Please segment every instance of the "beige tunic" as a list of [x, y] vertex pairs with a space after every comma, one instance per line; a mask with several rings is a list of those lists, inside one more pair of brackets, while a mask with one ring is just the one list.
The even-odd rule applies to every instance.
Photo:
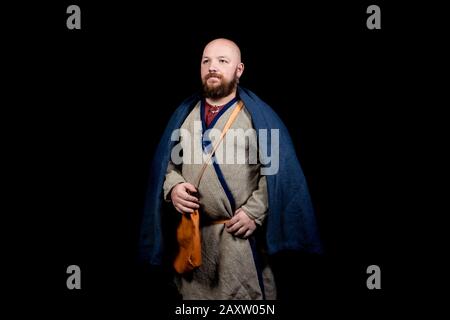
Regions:
[[[226, 231], [223, 224], [202, 225], [202, 266], [189, 274], [176, 277], [175, 281], [184, 299], [262, 299], [263, 297], [249, 240], [236, 237]], [[260, 165], [257, 161], [257, 142], [256, 133], [252, 126], [251, 116], [244, 107], [217, 149], [215, 156], [226, 183], [235, 201], [235, 208], [242, 208], [258, 225], [262, 225], [266, 217], [268, 206], [266, 178], [260, 175]], [[170, 202], [170, 191], [177, 184], [183, 182], [195, 183], [203, 163], [201, 161], [203, 154], [201, 135], [200, 104], [197, 105], [182, 124], [180, 141], [184, 156], [182, 164], [176, 165], [171, 161], [168, 166], [164, 187], [164, 198]], [[198, 187], [201, 212], [214, 220], [231, 218], [234, 212], [212, 163], [206, 169]], [[261, 253], [265, 298], [275, 300], [276, 292], [272, 272], [265, 261], [263, 252]], [[217, 130], [209, 135], [214, 144], [214, 137], [220, 133], [236, 105], [236, 103], [223, 113], [214, 126]]]

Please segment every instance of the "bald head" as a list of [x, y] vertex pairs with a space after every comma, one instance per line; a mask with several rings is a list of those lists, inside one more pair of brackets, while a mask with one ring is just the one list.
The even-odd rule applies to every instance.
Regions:
[[219, 53], [227, 56], [238, 63], [241, 63], [241, 53], [239, 48], [236, 43], [230, 40], [223, 38], [218, 38], [208, 43], [205, 47], [203, 54], [203, 56], [213, 53]]

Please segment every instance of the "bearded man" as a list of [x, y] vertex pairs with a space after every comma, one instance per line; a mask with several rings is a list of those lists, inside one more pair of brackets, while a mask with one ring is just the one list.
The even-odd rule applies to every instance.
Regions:
[[[238, 85], [244, 70], [239, 47], [229, 39], [215, 39], [205, 46], [201, 61], [202, 94], [196, 94], [184, 101], [173, 114], [156, 151], [152, 166], [143, 218], [140, 248], [141, 257], [145, 262], [156, 265], [169, 264], [176, 250], [173, 245], [175, 215], [188, 215], [199, 209], [201, 224], [202, 264], [191, 272], [174, 275], [176, 286], [184, 299], [276, 299], [276, 286], [267, 256], [285, 250], [298, 250], [311, 253], [319, 253], [321, 249], [313, 210], [306, 182], [287, 129], [272, 109], [254, 94]], [[219, 137], [234, 111], [237, 115], [221, 141]], [[203, 164], [207, 153], [213, 154], [212, 163]], [[242, 110], [236, 113], [238, 105], [242, 103]], [[212, 151], [215, 140], [218, 148]]]

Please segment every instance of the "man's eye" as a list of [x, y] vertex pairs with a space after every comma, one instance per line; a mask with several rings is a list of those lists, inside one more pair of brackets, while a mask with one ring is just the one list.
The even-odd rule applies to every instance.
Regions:
[[226, 60], [224, 59], [220, 59], [219, 62], [222, 63], [226, 63]]
[[209, 61], [207, 60], [203, 60], [202, 63], [205, 64]]

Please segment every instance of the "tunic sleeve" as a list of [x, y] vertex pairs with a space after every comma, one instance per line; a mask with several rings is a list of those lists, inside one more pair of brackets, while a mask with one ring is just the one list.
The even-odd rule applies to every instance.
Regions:
[[164, 185], [163, 186], [164, 196], [164, 200], [168, 202], [172, 201], [171, 200], [170, 193], [173, 187], [178, 184], [181, 183], [186, 182], [181, 173], [181, 172], [177, 166], [172, 163], [172, 161], [169, 161], [165, 177]]
[[258, 184], [258, 189], [254, 190], [252, 194], [245, 204], [241, 207], [250, 218], [254, 219], [256, 224], [260, 226], [262, 225], [266, 217], [268, 209], [267, 181], [265, 176], [260, 176]]

